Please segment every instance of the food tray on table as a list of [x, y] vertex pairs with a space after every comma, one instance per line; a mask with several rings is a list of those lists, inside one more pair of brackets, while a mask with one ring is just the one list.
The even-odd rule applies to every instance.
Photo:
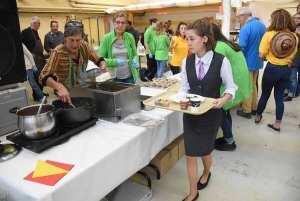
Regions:
[[179, 82], [179, 80], [170, 78], [166, 78], [165, 77], [161, 78], [154, 78], [153, 77], [152, 82], [146, 82], [144, 83], [144, 87], [161, 88], [166, 88], [170, 87]]
[[179, 82], [167, 88], [166, 90], [172, 92], [178, 92], [181, 86], [181, 81], [179, 81]]
[[[197, 115], [203, 114], [213, 107], [214, 103], [213, 103], [215, 99], [205, 97], [204, 101], [200, 103], [200, 108], [199, 112], [192, 112], [190, 111], [191, 105], [190, 107], [189, 105], [187, 110], [181, 110], [180, 105], [181, 104], [170, 100], [169, 97], [175, 94], [177, 94], [177, 92], [170, 91], [166, 91], [150, 98], [142, 102], [145, 104], [145, 105], [154, 107], [159, 108], [176, 111], [190, 114]], [[168, 102], [167, 107], [165, 107], [159, 106], [154, 103], [155, 100], [159, 100], [158, 99], [168, 100], [171, 102]]]

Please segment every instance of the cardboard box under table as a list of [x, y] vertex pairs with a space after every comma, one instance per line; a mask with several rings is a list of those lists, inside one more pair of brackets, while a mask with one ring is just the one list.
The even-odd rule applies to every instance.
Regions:
[[184, 137], [183, 135], [185, 134], [183, 134], [181, 135], [174, 140], [173, 143], [179, 144], [178, 145], [178, 160], [185, 155], [185, 150], [184, 141]]
[[[178, 144], [175, 143], [171, 143], [167, 146], [156, 155], [150, 162], [150, 164], [152, 164], [156, 166], [159, 170], [160, 172], [160, 176], [162, 177], [177, 163], [178, 159]], [[153, 168], [146, 166], [141, 171], [152, 175], [157, 176], [156, 173]]]

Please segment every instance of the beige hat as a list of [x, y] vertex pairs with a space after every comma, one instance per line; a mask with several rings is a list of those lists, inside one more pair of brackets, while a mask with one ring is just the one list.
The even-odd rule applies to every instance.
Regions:
[[285, 58], [289, 56], [293, 52], [296, 47], [296, 39], [295, 35], [291, 32], [287, 31], [282, 31], [280, 32], [279, 32], [272, 38], [271, 43], [271, 51], [274, 56], [278, 58]]

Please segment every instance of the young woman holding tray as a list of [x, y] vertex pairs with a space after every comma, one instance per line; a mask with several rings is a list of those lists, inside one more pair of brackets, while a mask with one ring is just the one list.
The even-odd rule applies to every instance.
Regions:
[[[218, 53], [214, 52], [215, 42], [211, 22], [207, 19], [198, 19], [187, 26], [186, 36], [188, 40], [188, 46], [192, 54], [182, 61], [182, 68], [181, 77], [182, 85], [179, 92], [195, 94], [216, 99], [214, 102], [214, 108], [201, 115], [183, 114], [184, 137], [188, 175], [189, 175], [190, 187], [190, 193], [183, 201], [193, 201], [198, 199], [199, 195], [198, 191], [206, 187], [211, 176], [210, 169], [212, 162], [212, 157], [211, 152], [213, 151], [215, 139], [222, 120], [222, 112], [220, 108], [229, 100], [233, 100], [235, 96], [235, 92], [238, 88], [234, 83], [230, 63], [226, 57]], [[199, 180], [198, 171], [197, 157], [201, 157], [204, 168], [202, 175]], [[223, 82], [225, 90], [220, 98], [220, 88]]]

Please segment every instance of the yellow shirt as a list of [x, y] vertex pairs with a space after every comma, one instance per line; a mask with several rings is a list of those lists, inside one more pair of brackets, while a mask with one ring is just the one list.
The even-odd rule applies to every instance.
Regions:
[[182, 60], [187, 57], [188, 52], [188, 48], [187, 41], [185, 38], [181, 38], [180, 36], [173, 36], [172, 40], [174, 41], [173, 48], [172, 56], [171, 65], [175, 66], [179, 66], [180, 68]]
[[279, 32], [277, 31], [272, 30], [265, 33], [262, 39], [260, 44], [259, 51], [260, 53], [265, 54], [266, 58], [267, 61], [275, 65], [286, 65], [290, 63], [292, 63], [292, 59], [293, 59], [297, 51], [298, 42], [298, 38], [295, 34], [296, 40], [296, 47], [292, 53], [292, 54], [285, 58], [276, 58], [272, 53], [270, 47], [272, 38]]

